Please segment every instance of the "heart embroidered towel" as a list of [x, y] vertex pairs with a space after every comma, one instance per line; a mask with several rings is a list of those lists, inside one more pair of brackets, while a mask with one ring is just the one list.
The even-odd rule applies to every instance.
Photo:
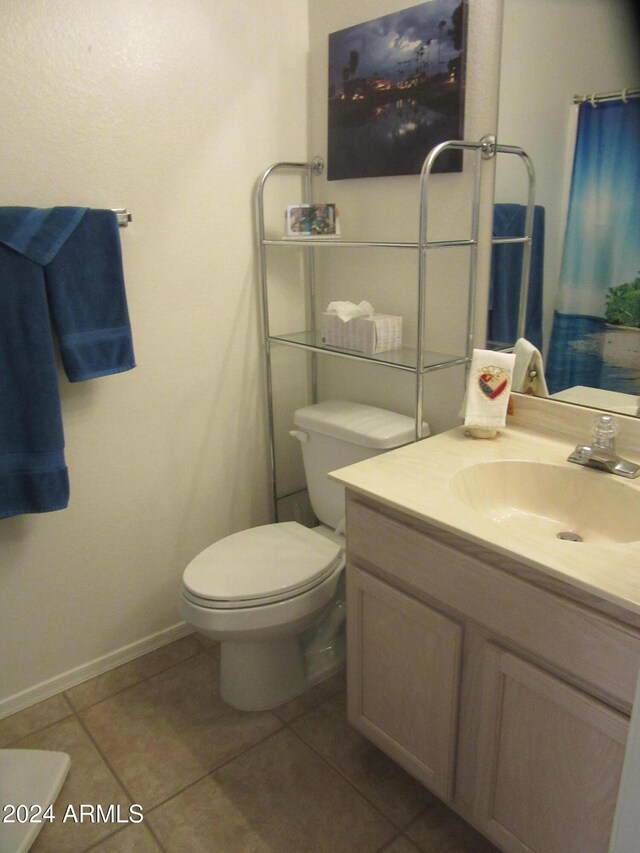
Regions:
[[511, 388], [515, 357], [513, 353], [496, 352], [487, 350], [473, 349], [466, 396], [465, 419], [465, 426], [494, 429], [505, 426], [508, 401]]

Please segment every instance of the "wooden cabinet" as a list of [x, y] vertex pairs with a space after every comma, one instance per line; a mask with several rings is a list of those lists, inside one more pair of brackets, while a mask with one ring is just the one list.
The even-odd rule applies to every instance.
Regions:
[[352, 715], [361, 731], [439, 796], [449, 799], [452, 794], [462, 642], [462, 627], [430, 607], [355, 569], [349, 575], [347, 597], [352, 603], [353, 618], [348, 635], [352, 659], [357, 657], [357, 665], [351, 668]]
[[532, 850], [544, 853], [594, 853], [608, 848], [628, 729], [628, 719], [604, 704], [515, 655], [488, 644], [485, 656], [483, 674], [487, 699], [479, 708], [479, 748], [482, 758], [482, 771], [478, 781], [478, 814], [485, 833], [509, 853], [527, 853]]
[[350, 493], [347, 501], [348, 710], [351, 723], [507, 853], [607, 853], [623, 759], [630, 711], [640, 664], [640, 632], [609, 614], [536, 583], [531, 573], [503, 558], [492, 561], [478, 548]]

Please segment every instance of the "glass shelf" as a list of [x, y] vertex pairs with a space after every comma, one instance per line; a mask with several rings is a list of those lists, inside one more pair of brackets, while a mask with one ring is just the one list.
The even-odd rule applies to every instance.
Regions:
[[419, 248], [419, 244], [415, 242], [368, 241], [349, 241], [339, 237], [285, 237], [274, 239], [263, 239], [264, 246], [290, 246], [319, 247], [362, 248], [378, 247], [383, 248], [392, 248], [415, 249]]
[[515, 341], [511, 343], [501, 342], [489, 340], [486, 344], [484, 348], [488, 350], [500, 352], [509, 351], [513, 350], [515, 345]]
[[[340, 357], [367, 361], [385, 365], [399, 369], [415, 372], [417, 361], [416, 349], [407, 347], [389, 351], [372, 354], [367, 354], [359, 351], [333, 347], [322, 342], [321, 332], [303, 331], [291, 334], [271, 335], [270, 340], [276, 343], [323, 353]], [[431, 351], [425, 351], [423, 368], [425, 372], [436, 370], [458, 364], [466, 364], [467, 360], [465, 356], [454, 355]]]
[[[373, 248], [393, 248], [418, 250], [421, 244], [417, 242], [369, 241], [348, 241], [341, 238], [331, 237], [310, 237], [306, 238], [293, 237], [289, 238], [265, 239], [261, 242], [266, 246], [301, 246], [308, 247]], [[424, 244], [424, 249], [443, 248], [455, 248], [463, 246], [476, 246], [478, 241], [468, 238], [443, 241], [429, 241]]]

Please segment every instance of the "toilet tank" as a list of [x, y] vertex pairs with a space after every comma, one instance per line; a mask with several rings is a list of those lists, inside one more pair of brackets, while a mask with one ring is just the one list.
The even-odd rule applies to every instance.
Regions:
[[[310, 501], [315, 514], [319, 521], [335, 529], [344, 516], [344, 487], [328, 478], [329, 472], [412, 442], [415, 438], [415, 423], [413, 418], [376, 407], [346, 401], [330, 400], [299, 409], [294, 412], [294, 422], [297, 428], [292, 433], [301, 443], [304, 467]], [[424, 424], [424, 436], [428, 435], [428, 425]]]

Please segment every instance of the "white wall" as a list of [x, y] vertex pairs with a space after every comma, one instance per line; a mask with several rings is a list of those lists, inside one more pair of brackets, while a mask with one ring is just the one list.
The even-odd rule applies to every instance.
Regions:
[[[417, 255], [406, 251], [360, 250], [356, 253], [323, 251], [318, 304], [322, 311], [330, 300], [345, 299], [357, 302], [367, 298], [379, 312], [403, 315], [406, 345], [416, 345]], [[400, 176], [319, 182], [316, 200], [337, 202], [343, 221], [343, 235], [350, 239], [414, 241], [418, 239], [419, 176]], [[310, 5], [310, 152], [327, 158], [327, 48], [328, 34], [413, 5], [403, 0], [326, 0]], [[501, 0], [475, 0], [470, 5], [466, 85], [465, 138], [478, 141], [483, 135], [496, 132]], [[431, 350], [464, 354], [465, 345], [466, 293], [468, 250], [447, 251], [447, 255], [431, 253], [433, 266], [429, 267], [427, 331]], [[335, 359], [323, 359], [320, 368], [322, 395], [340, 395], [414, 414], [414, 380], [412, 374]], [[432, 176], [429, 239], [455, 239], [469, 236], [471, 169], [467, 161], [463, 173]], [[460, 422], [457, 416], [462, 397], [464, 370], [446, 370], [427, 375], [424, 415], [436, 432]], [[486, 305], [487, 253], [480, 251], [478, 303]], [[487, 169], [483, 185], [483, 200], [492, 192], [492, 168]], [[477, 346], [484, 341], [487, 315], [483, 316]], [[487, 217], [481, 232], [485, 237], [490, 234], [490, 222]]]
[[[124, 5], [89, 0], [4, 1], [0, 29], [4, 50], [0, 53], [3, 179], [0, 203], [42, 206], [65, 204], [130, 208], [135, 222], [121, 233], [138, 368], [129, 373], [74, 386], [61, 379], [72, 502], [67, 511], [0, 521], [0, 647], [11, 650], [0, 666], [0, 716], [57, 687], [45, 682], [166, 631], [178, 622], [176, 598], [182, 567], [204, 546], [230, 532], [268, 519], [269, 504], [252, 224], [252, 195], [256, 176], [274, 161], [326, 154], [326, 62], [328, 33], [408, 6], [407, 0], [327, 0], [307, 6], [299, 0], [220, 0], [210, 1], [130, 0]], [[598, 63], [588, 61], [597, 49], [617, 67], [629, 35], [610, 27], [609, 7], [621, 7], [623, 0], [507, 0], [500, 139], [519, 143], [518, 110], [535, 129], [551, 126], [552, 134], [522, 142], [537, 162], [560, 163], [545, 152], [566, 133], [550, 119], [575, 91], [625, 86], [630, 77], [596, 74]], [[417, 232], [417, 176], [324, 183], [317, 193], [339, 203], [347, 235], [413, 240]], [[474, 139], [495, 130], [502, 0], [475, 0], [471, 5], [465, 136]], [[404, 256], [382, 266], [379, 254], [359, 271], [346, 254], [339, 270], [325, 274], [318, 299], [370, 297], [377, 308], [405, 314], [408, 337], [413, 333], [416, 265]], [[340, 393], [413, 413], [413, 382], [404, 374], [325, 359], [321, 368], [324, 395]], [[425, 414], [436, 431], [455, 423], [462, 390], [463, 371], [431, 374]], [[436, 335], [460, 334], [460, 316], [452, 283], [454, 265], [436, 276], [433, 315]], [[465, 177], [445, 174], [434, 178], [439, 230], [450, 237], [456, 230]], [[541, 52], [568, 73], [586, 58], [591, 75], [559, 86], [556, 71], [531, 85], [530, 61]], [[300, 357], [282, 353], [277, 389], [297, 403], [306, 391]], [[282, 491], [298, 486], [299, 470], [294, 464]], [[489, 259], [481, 257], [480, 280], [486, 281]], [[282, 304], [289, 310], [291, 291], [282, 286]], [[505, 108], [509, 87], [516, 96]]]
[[180, 0], [128, 0], [124, 4], [94, 0], [3, 0], [0, 22], [0, 93], [2, 182], [0, 204], [33, 206], [74, 205], [129, 208], [134, 222], [121, 232], [128, 295], [138, 367], [131, 372], [72, 386], [60, 377], [72, 501], [66, 511], [0, 520], [0, 716], [63, 686], [65, 673], [163, 632], [179, 622], [177, 599], [182, 568], [202, 547], [235, 530], [268, 520], [268, 486], [252, 216], [253, 187], [258, 174], [275, 159], [306, 156], [306, 68], [308, 47], [306, 5], [298, 0]]
[[[537, 179], [536, 202], [545, 206], [546, 227], [545, 235], [544, 346], [548, 347], [561, 264], [568, 188], [570, 182], [577, 108], [572, 105], [573, 95], [620, 90], [639, 85], [638, 33], [634, 23], [632, 4], [625, 0], [505, 0], [499, 110], [499, 142], [523, 146], [533, 159]], [[527, 198], [510, 171], [498, 169], [496, 197], [498, 201], [523, 201]]]

